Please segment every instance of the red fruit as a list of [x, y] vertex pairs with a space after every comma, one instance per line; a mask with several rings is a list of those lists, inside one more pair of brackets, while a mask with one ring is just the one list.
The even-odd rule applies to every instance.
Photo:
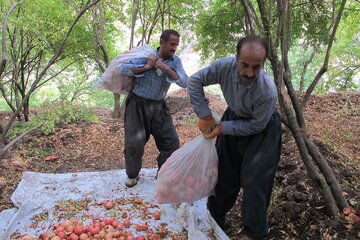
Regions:
[[114, 232], [114, 227], [111, 225], [106, 225], [105, 228], [104, 228], [107, 233]]
[[107, 236], [106, 235], [104, 239], [107, 240], [112, 240], [113, 239], [112, 236], [108, 235]]
[[80, 234], [79, 239], [82, 240], [86, 240], [88, 237], [89, 236], [85, 233], [81, 233], [83, 234]]
[[123, 225], [124, 227], [129, 228], [131, 224], [130, 221], [131, 220], [126, 219], [125, 221], [124, 219]]
[[155, 211], [153, 214], [153, 216], [155, 220], [159, 220], [161, 215], [160, 211]]
[[57, 234], [58, 237], [59, 235], [60, 239], [66, 239], [67, 236], [65, 232], [63, 231], [59, 232]]
[[57, 159], [59, 157], [55, 156], [51, 155], [52, 156], [47, 156], [45, 159], [45, 161], [53, 161]]
[[74, 234], [76, 233], [71, 233], [69, 237], [70, 240], [78, 240], [79, 239], [78, 235]]
[[78, 225], [76, 226], [74, 226], [73, 231], [75, 234], [79, 235], [83, 233], [83, 227]]
[[149, 229], [146, 234], [146, 237], [149, 238], [152, 236], [153, 232], [153, 230], [151, 229]]
[[128, 216], [127, 212], [122, 212], [122, 216], [121, 214], [122, 218], [127, 218]]
[[32, 240], [32, 237], [26, 234], [23, 236], [22, 236], [21, 240]]
[[345, 215], [349, 215], [352, 211], [351, 212], [351, 208], [347, 207], [346, 206], [343, 210], [343, 212]]
[[123, 225], [120, 223], [115, 227], [119, 230], [122, 230], [123, 229]]
[[145, 240], [145, 237], [143, 236], [139, 236], [135, 239], [138, 240]]
[[106, 225], [112, 225], [114, 220], [115, 219], [105, 219], [104, 221]]
[[[41, 235], [40, 233], [39, 239], [42, 240], [47, 238], [48, 236], [48, 234], [46, 233], [42, 233]], [[27, 234], [26, 236], [28, 236]]]
[[106, 201], [104, 205], [107, 210], [108, 208], [108, 210], [113, 208], [113, 203], [110, 201], [107, 202]]
[[191, 184], [192, 186], [194, 182], [194, 178], [190, 176], [188, 176], [185, 180], [185, 182], [186, 184], [191, 186]]
[[141, 231], [141, 224], [137, 224], [139, 223], [135, 224], [135, 230], [137, 231]]
[[104, 228], [106, 225], [104, 221], [101, 221], [99, 224], [100, 229], [101, 228]]
[[134, 197], [133, 202], [137, 204], [142, 204], [143, 202], [142, 198], [135, 198]]
[[152, 234], [150, 238], [150, 239], [155, 240], [161, 240], [160, 236], [159, 236], [156, 234]]
[[65, 228], [64, 227], [60, 225], [61, 226], [55, 226], [54, 229], [55, 234], [56, 233], [65, 231]]
[[146, 224], [142, 224], [142, 231], [147, 231], [148, 229], [148, 225]]
[[73, 231], [74, 227], [70, 225], [70, 226], [67, 227], [66, 230], [67, 233], [73, 233]]
[[115, 218], [112, 224], [112, 226], [116, 228], [119, 224], [119, 223]]
[[98, 234], [100, 232], [100, 228], [97, 226], [90, 226], [89, 229], [90, 234], [93, 235]]
[[62, 224], [62, 225], [64, 228], [65, 229], [66, 229], [73, 224], [72, 223], [70, 220], [65, 220]]

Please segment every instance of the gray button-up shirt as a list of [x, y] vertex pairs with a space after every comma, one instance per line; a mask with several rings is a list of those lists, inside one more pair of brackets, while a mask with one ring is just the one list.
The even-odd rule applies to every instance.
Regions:
[[[171, 83], [175, 83], [181, 87], [186, 88], [187, 86], [188, 77], [184, 69], [180, 58], [174, 55], [173, 57], [163, 62], [173, 69], [179, 75], [180, 79], [176, 80], [171, 79], [169, 75], [165, 72], [157, 71], [153, 68], [141, 74], [135, 75], [134, 74], [131, 69], [136, 68], [142, 67], [146, 64], [147, 58], [137, 58], [124, 63], [120, 67], [119, 71], [120, 75], [127, 76], [135, 77], [134, 84], [132, 91], [138, 96], [148, 99], [155, 100], [162, 100], [164, 99], [169, 88]], [[155, 49], [154, 54], [158, 55]]]
[[205, 98], [203, 87], [214, 84], [219, 84], [229, 108], [232, 111], [241, 119], [232, 121], [222, 121], [222, 134], [229, 135], [239, 135], [244, 136], [256, 134], [264, 130], [271, 116], [274, 112], [277, 99], [277, 90], [274, 82], [266, 72], [262, 70], [257, 78], [248, 86], [242, 84], [240, 80], [235, 57], [225, 57], [214, 62], [209, 66], [192, 75], [189, 79], [188, 86], [188, 91], [190, 96], [190, 100], [195, 112], [200, 118], [211, 115], [211, 111]]

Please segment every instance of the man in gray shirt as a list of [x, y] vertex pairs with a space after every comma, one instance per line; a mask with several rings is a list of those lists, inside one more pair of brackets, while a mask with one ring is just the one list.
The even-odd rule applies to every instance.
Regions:
[[164, 100], [171, 83], [175, 83], [181, 87], [186, 88], [188, 77], [183, 68], [181, 59], [174, 54], [179, 44], [180, 36], [178, 32], [171, 29], [163, 31], [160, 37], [160, 47], [146, 58], [137, 58], [122, 64], [119, 70], [121, 75], [126, 76], [135, 77], [134, 85], [127, 98], [126, 103], [124, 124], [125, 130], [125, 158], [126, 172], [128, 177], [125, 182], [126, 187], [132, 187], [136, 185], [138, 180], [142, 164], [142, 157], [144, 153], [144, 148], [151, 134], [154, 138], [159, 154], [157, 158], [158, 166], [159, 170], [162, 165], [173, 152], [179, 148], [179, 139], [170, 114]]
[[[216, 138], [216, 146], [219, 158], [218, 175], [218, 182], [215, 188], [215, 195], [208, 198], [208, 208], [211, 214], [221, 228], [225, 230], [229, 227], [225, 222], [225, 216], [235, 203], [241, 187], [243, 189], [242, 210], [242, 219], [244, 226], [244, 235], [241, 239], [260, 239], [268, 235], [267, 214], [267, 209], [269, 205], [275, 174], [280, 157], [281, 145], [281, 127], [279, 115], [275, 108], [277, 100], [277, 89], [273, 81], [263, 68], [268, 52], [267, 42], [258, 36], [249, 36], [239, 40], [237, 47], [237, 53], [235, 57], [222, 58], [196, 73], [189, 78], [188, 89], [192, 106], [199, 119], [199, 128], [206, 138]], [[228, 107], [222, 117], [220, 123], [216, 124], [209, 108], [208, 102], [205, 98], [203, 87], [219, 83]]]

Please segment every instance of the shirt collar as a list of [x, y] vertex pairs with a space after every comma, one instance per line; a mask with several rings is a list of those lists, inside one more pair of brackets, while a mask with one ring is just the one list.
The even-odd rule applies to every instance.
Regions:
[[154, 51], [158, 58], [165, 62], [174, 60], [174, 56], [173, 56], [170, 58], [166, 60], [163, 60], [160, 56], [158, 52], [159, 52], [160, 47], [159, 47], [155, 50]]

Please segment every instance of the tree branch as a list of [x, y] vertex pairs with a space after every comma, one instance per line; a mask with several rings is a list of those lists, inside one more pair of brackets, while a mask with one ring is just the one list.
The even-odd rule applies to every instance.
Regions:
[[22, 101], [19, 105], [16, 111], [11, 117], [3, 132], [2, 137], [5, 138], [7, 133], [12, 125], [16, 117], [20, 112], [24, 104], [26, 103], [30, 96], [32, 92], [36, 89], [37, 85], [42, 78], [46, 73], [50, 67], [54, 64], [59, 57], [63, 51], [65, 44], [67, 41], [73, 29], [83, 14], [90, 8], [101, 0], [97, 0], [90, 4], [89, 5], [90, 0], [88, 0], [84, 7], [83, 8], [78, 14], [61, 42], [55, 53], [51, 58], [44, 68], [39, 74], [37, 78], [32, 85], [29, 91]]
[[5, 15], [4, 20], [2, 27], [2, 55], [0, 65], [0, 84], [2, 80], [2, 74], [4, 71], [6, 66], [7, 58], [6, 39], [6, 30], [8, 22], [8, 19], [13, 10], [20, 4], [21, 4], [22, 0], [18, 1], [20, 2], [14, 3], [14, 1], [11, 1], [11, 6], [8, 10]]
[[323, 65], [317, 74], [307, 90], [305, 95], [303, 99], [303, 106], [306, 106], [311, 94], [315, 88], [315, 87], [322, 76], [327, 70], [328, 68], [328, 64], [332, 47], [335, 37], [336, 32], [343, 13], [346, 1], [347, 0], [342, 0], [341, 3], [340, 8], [337, 14], [337, 15], [331, 35], [329, 41], [324, 61]]
[[[41, 126], [36, 126], [38, 127], [35, 127], [22, 133], [22, 134], [17, 137], [3, 147], [0, 146], [1, 147], [0, 150], [0, 159], [4, 156], [9, 149], [25, 136], [32, 132], [40, 127]], [[4, 132], [1, 133], [4, 134]]]

